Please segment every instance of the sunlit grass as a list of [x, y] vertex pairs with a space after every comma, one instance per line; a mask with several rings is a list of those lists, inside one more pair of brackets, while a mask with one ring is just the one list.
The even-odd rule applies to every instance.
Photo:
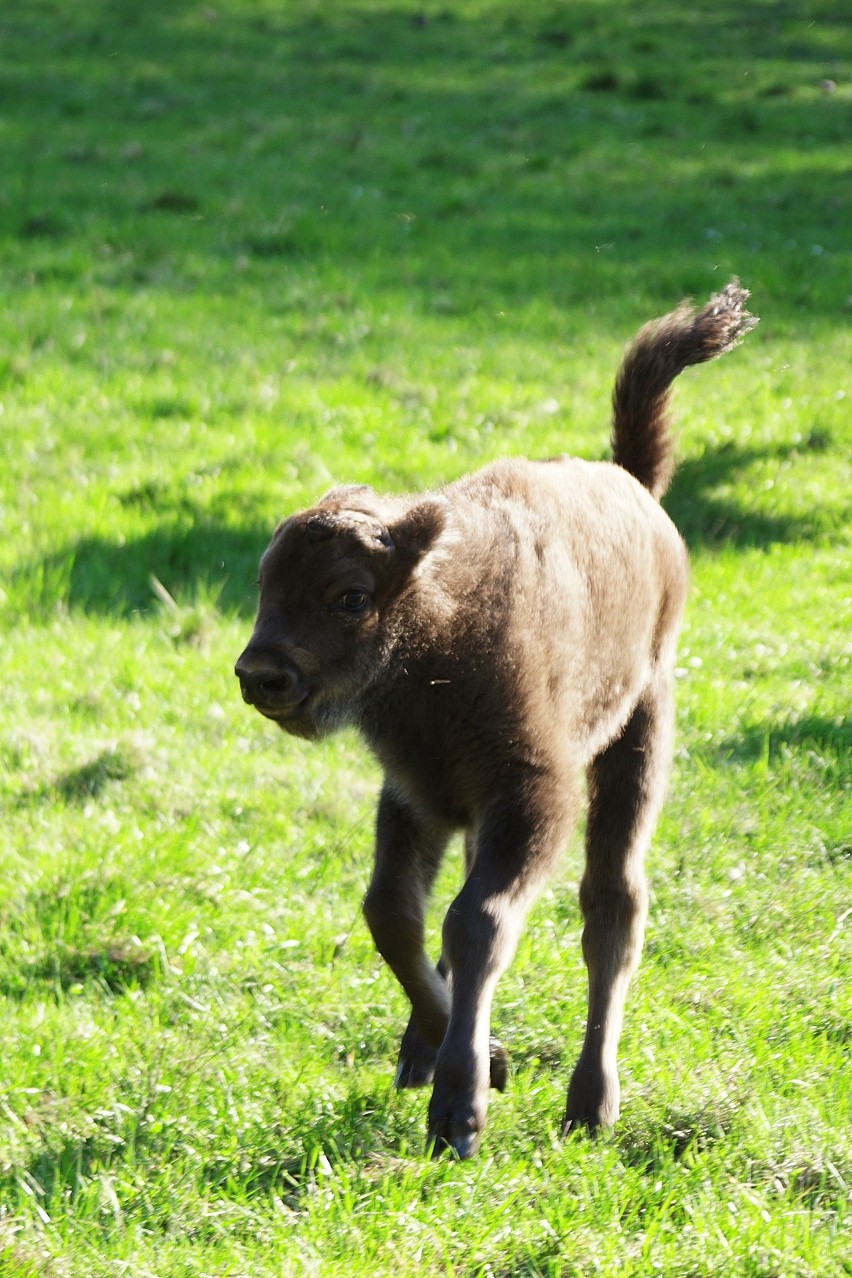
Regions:
[[[0, 912], [0, 1274], [21, 1278], [279, 1274], [528, 1276], [741, 1274], [761, 1278], [849, 1275], [852, 1172], [849, 731], [849, 260], [843, 182], [849, 101], [841, 10], [825, 0], [797, 13], [774, 5], [544, 4], [273, 3], [64, 5], [44, 0], [4, 14], [0, 44], [0, 432], [1, 799], [4, 817]], [[555, 1139], [585, 1011], [577, 902], [578, 837], [535, 912], [496, 1002], [495, 1027], [513, 1054], [510, 1090], [494, 1098], [481, 1158], [465, 1166], [423, 1158], [426, 1097], [390, 1087], [406, 1006], [360, 920], [379, 772], [351, 734], [314, 747], [287, 740], [240, 705], [231, 668], [250, 628], [257, 557], [278, 517], [343, 479], [401, 490], [429, 487], [504, 453], [606, 455], [610, 386], [625, 340], [687, 293], [703, 298], [735, 273], [751, 290], [761, 325], [734, 355], [684, 376], [677, 390], [681, 466], [666, 503], [690, 546], [693, 581], [679, 657], [677, 765], [650, 866], [653, 902], [644, 962], [631, 995], [623, 1043], [624, 1117], [613, 1134], [596, 1142]], [[432, 937], [461, 870], [456, 848], [437, 888]]]

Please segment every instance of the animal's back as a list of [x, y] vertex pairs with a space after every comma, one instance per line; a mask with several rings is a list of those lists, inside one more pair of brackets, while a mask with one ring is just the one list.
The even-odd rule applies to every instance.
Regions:
[[641, 484], [619, 466], [567, 457], [545, 462], [503, 459], [447, 488], [454, 512], [453, 528], [447, 533], [466, 547], [464, 556], [454, 556], [470, 579], [469, 589], [486, 615], [504, 614], [511, 663], [502, 664], [524, 705], [524, 721], [533, 723], [540, 741], [543, 732], [560, 752], [570, 742], [576, 758], [587, 763], [619, 730], [664, 646], [670, 650], [686, 591], [687, 563], [685, 548], [671, 520]]

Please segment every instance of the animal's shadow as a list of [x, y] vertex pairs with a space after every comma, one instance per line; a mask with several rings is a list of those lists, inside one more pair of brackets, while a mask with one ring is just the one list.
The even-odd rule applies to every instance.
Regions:
[[726, 443], [695, 458], [680, 461], [663, 504], [691, 551], [726, 546], [741, 548], [765, 547], [777, 543], [793, 543], [812, 539], [816, 534], [816, 521], [790, 514], [773, 514], [733, 502], [721, 491], [734, 481], [739, 473], [758, 462], [785, 460], [790, 454], [789, 446], [781, 444], [744, 448]]
[[[258, 560], [271, 534], [273, 526], [249, 507], [241, 524], [221, 516], [230, 499], [226, 492], [216, 495], [217, 514], [182, 503], [179, 510], [161, 509], [161, 523], [136, 537], [121, 541], [100, 536], [84, 537], [21, 567], [17, 575], [32, 585], [34, 612], [59, 602], [73, 611], [120, 617], [155, 611], [158, 603], [150, 580], [154, 575], [179, 602], [197, 599], [199, 593], [212, 598], [222, 610], [250, 617], [255, 607], [254, 585]], [[742, 449], [727, 444], [680, 464], [664, 503], [691, 550], [727, 545], [745, 548], [808, 540], [817, 534], [816, 522], [790, 514], [773, 515], [731, 502], [719, 492], [742, 470], [758, 461], [786, 458], [789, 449], [782, 445]], [[233, 507], [245, 506], [245, 495], [233, 494]]]

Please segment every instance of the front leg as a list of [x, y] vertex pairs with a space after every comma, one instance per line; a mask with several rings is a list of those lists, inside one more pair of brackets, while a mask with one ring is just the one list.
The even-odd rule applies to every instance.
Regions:
[[[427, 1086], [433, 1082], [438, 1049], [427, 1042], [419, 1031], [413, 1012], [401, 1042], [394, 1084], [401, 1089]], [[503, 1092], [507, 1085], [509, 1061], [506, 1051], [498, 1039], [490, 1038], [490, 1086]], [[465, 877], [470, 871], [476, 851], [474, 835], [469, 830], [465, 836], [464, 846], [465, 860]], [[442, 955], [438, 962], [436, 971], [443, 980], [448, 981], [448, 967]]]
[[389, 965], [411, 1001], [412, 1007], [412, 1025], [426, 1053], [436, 1052], [444, 1037], [449, 1017], [450, 993], [442, 976], [426, 955], [424, 919], [425, 906], [448, 840], [449, 831], [418, 814], [387, 781], [381, 795], [378, 809], [374, 873], [363, 905], [365, 917], [379, 952]]
[[[402, 1039], [395, 1078], [395, 1086], [400, 1089], [424, 1087], [433, 1083], [438, 1054], [437, 1050], [427, 1042], [419, 1032], [413, 1012]], [[489, 1041], [489, 1067], [490, 1087], [504, 1092], [508, 1083], [509, 1057], [504, 1045], [492, 1035]], [[446, 981], [447, 971], [443, 956], [437, 964], [437, 973]]]
[[572, 809], [566, 787], [551, 777], [528, 777], [487, 807], [477, 833], [476, 852], [466, 883], [448, 911], [443, 928], [444, 958], [452, 977], [452, 1005], [446, 1035], [438, 1053], [433, 1092], [429, 1108], [429, 1139], [436, 1152], [447, 1147], [464, 1159], [477, 1151], [485, 1124], [489, 1086], [492, 1079], [490, 1021], [492, 1000], [499, 978], [512, 959], [526, 914], [542, 885], [565, 838]]
[[[401, 1041], [394, 1083], [400, 1089], [423, 1087], [432, 1083], [437, 1055], [437, 1048], [425, 1040], [419, 1029], [413, 1010]], [[436, 973], [442, 980], [446, 981], [446, 970], [442, 957], [436, 966]]]

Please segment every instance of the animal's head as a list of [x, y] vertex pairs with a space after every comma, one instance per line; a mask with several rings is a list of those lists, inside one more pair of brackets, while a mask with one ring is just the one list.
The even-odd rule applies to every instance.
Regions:
[[292, 734], [309, 738], [320, 736], [353, 719], [359, 694], [374, 680], [391, 637], [393, 606], [411, 583], [420, 562], [444, 527], [445, 513], [442, 499], [426, 498], [419, 502], [379, 498], [366, 487], [335, 488], [311, 509], [292, 516], [278, 527], [260, 562], [258, 610], [253, 633], [235, 668], [244, 700]]

